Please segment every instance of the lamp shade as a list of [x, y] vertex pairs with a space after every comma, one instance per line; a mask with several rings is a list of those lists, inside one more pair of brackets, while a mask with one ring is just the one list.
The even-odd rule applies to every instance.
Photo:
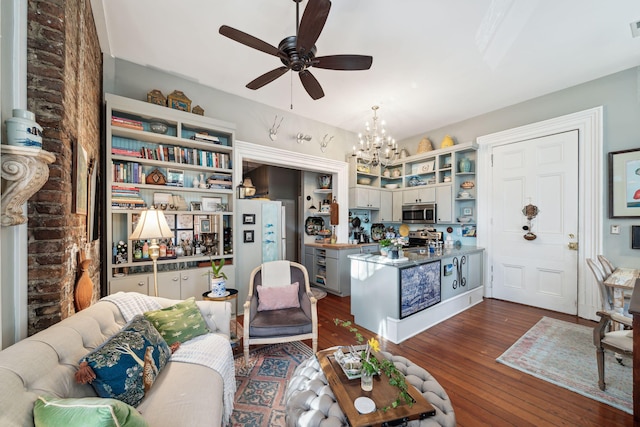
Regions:
[[159, 238], [173, 238], [174, 236], [170, 228], [162, 211], [151, 208], [151, 209], [142, 212], [141, 216], [133, 233], [129, 237], [130, 240], [139, 240]]

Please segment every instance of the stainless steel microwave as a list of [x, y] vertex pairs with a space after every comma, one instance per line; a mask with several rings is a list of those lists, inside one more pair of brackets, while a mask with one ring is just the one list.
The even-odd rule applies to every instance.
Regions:
[[403, 205], [402, 210], [402, 222], [410, 224], [436, 224], [436, 204], [430, 203], [432, 204], [421, 204]]

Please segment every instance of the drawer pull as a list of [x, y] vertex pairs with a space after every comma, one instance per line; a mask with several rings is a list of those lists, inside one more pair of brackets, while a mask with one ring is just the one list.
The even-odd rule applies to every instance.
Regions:
[[138, 286], [143, 287], [141, 286], [145, 286], [145, 283], [141, 281], [139, 283], [138, 281]]

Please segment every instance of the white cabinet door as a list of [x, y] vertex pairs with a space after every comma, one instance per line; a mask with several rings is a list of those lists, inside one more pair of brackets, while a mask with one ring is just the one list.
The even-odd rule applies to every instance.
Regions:
[[392, 221], [397, 222], [402, 222], [402, 213], [403, 195], [403, 191], [394, 191], [392, 194]]
[[436, 201], [436, 193], [435, 188], [430, 187], [430, 188], [419, 187], [415, 188], [407, 189], [403, 190], [403, 204], [428, 203], [432, 203]]
[[379, 222], [386, 222], [393, 221], [393, 196], [392, 192], [388, 191], [379, 191], [380, 201], [380, 209], [377, 217]]
[[453, 208], [452, 185], [444, 185], [436, 188], [437, 219], [438, 223], [453, 223]]
[[478, 252], [467, 255], [468, 262], [467, 283], [467, 289], [473, 289], [482, 285], [483, 283], [483, 252]]
[[351, 208], [380, 209], [380, 191], [375, 189], [363, 188], [351, 188], [349, 192], [349, 207]]
[[121, 291], [126, 292], [136, 292], [147, 295], [153, 295], [153, 289], [149, 289], [149, 285], [153, 286], [153, 276], [151, 275], [140, 274], [138, 275], [125, 276], [120, 278], [112, 278], [109, 282], [109, 290], [110, 294], [116, 293]]
[[[180, 270], [180, 299], [186, 299], [194, 296], [198, 300], [202, 300], [202, 294], [210, 290], [209, 281], [209, 274], [210, 268], [201, 268], [203, 269], [187, 270]], [[232, 269], [228, 269], [226, 265], [223, 270], [227, 276], [226, 288], [233, 287], [233, 281], [231, 275]]]
[[[162, 272], [157, 274], [158, 282], [158, 296], [171, 299], [181, 299], [181, 271], [171, 271], [167, 272]], [[150, 278], [150, 291], [153, 295], [153, 277]]]

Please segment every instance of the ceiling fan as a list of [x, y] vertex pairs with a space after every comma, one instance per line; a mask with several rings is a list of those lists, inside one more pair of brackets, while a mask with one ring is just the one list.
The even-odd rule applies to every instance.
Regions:
[[278, 48], [253, 36], [223, 24], [219, 30], [220, 34], [240, 43], [279, 58], [284, 65], [268, 72], [258, 77], [245, 86], [250, 89], [256, 90], [275, 80], [290, 70], [298, 72], [302, 85], [314, 101], [321, 98], [325, 95], [319, 82], [308, 69], [312, 67], [335, 70], [365, 70], [370, 68], [373, 57], [360, 55], [335, 55], [315, 57], [317, 50], [315, 44], [326, 22], [331, 5], [331, 0], [309, 0], [301, 20], [299, 20], [299, 5], [302, 0], [293, 0], [296, 4], [296, 36], [290, 36], [285, 38], [279, 43]]

